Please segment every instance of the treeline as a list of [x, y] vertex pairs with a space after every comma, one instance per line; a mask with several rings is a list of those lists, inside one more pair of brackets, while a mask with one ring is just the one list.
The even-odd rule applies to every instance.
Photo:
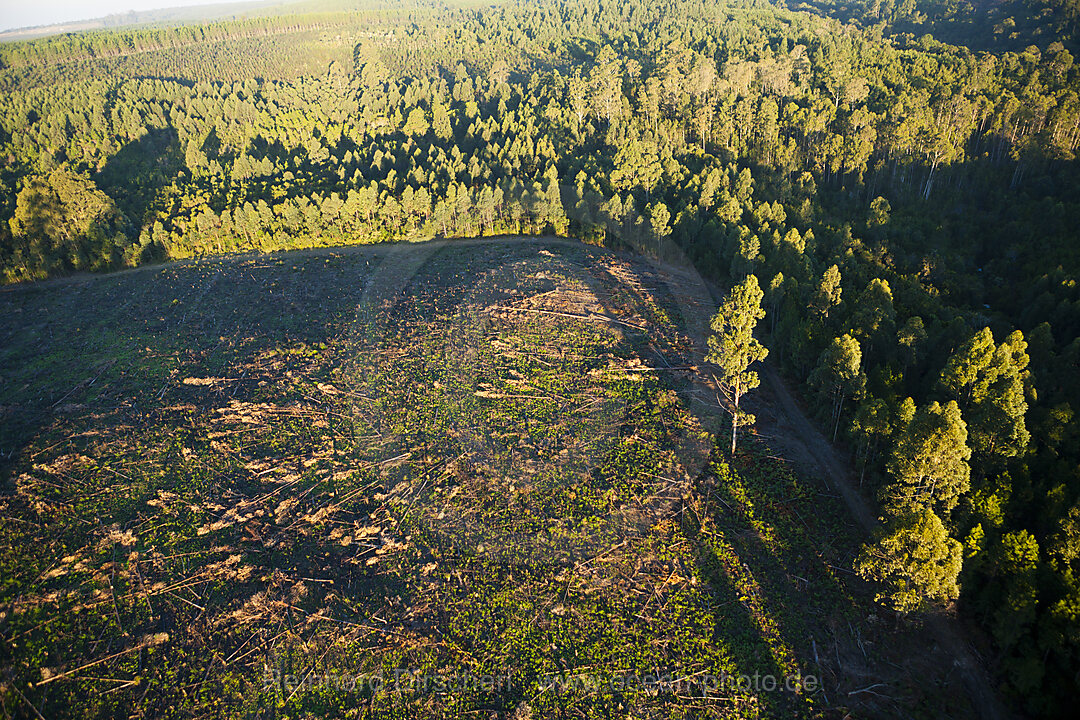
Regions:
[[83, 60], [101, 59], [164, 50], [183, 50], [189, 47], [248, 38], [262, 38], [301, 31], [356, 27], [368, 19], [363, 14], [329, 12], [315, 14], [256, 17], [237, 21], [228, 21], [127, 30], [103, 30], [62, 34], [35, 40], [0, 44], [0, 68], [17, 69], [32, 66], [50, 66]]
[[[902, 611], [953, 597], [994, 639], [1002, 681], [1030, 712], [1051, 716], [1063, 712], [1077, 688], [1080, 597], [1080, 384], [1080, 302], [1074, 234], [1080, 218], [1075, 152], [1080, 142], [1079, 72], [1062, 42], [994, 55], [924, 39], [892, 38], [816, 16], [764, 7], [720, 7], [700, 2], [553, 2], [545, 0], [476, 8], [426, 6], [409, 15], [290, 35], [273, 64], [260, 64], [240, 40], [214, 38], [147, 53], [126, 65], [109, 56], [63, 64], [85, 50], [58, 49], [42, 67], [5, 70], [0, 108], [0, 265], [8, 282], [232, 250], [549, 231], [651, 249], [677, 242], [710, 277], [736, 284], [752, 272], [764, 291], [766, 342], [774, 360], [821, 398], [822, 425], [851, 451], [864, 486], [879, 496], [886, 530], [855, 564], [880, 583], [882, 601]], [[319, 71], [297, 74], [287, 55], [321, 58]], [[198, 78], [160, 70], [201, 68]], [[934, 551], [919, 560], [912, 543]]]
[[1017, 50], [1033, 44], [1044, 46], [1053, 42], [1062, 42], [1074, 52], [1077, 48], [1077, 35], [1080, 30], [1080, 3], [1075, 0], [1003, 0], [999, 2], [986, 2], [978, 0], [801, 0], [788, 6], [794, 9], [807, 9], [865, 27], [881, 26], [888, 34], [915, 36], [930, 34], [941, 40], [980, 49]]

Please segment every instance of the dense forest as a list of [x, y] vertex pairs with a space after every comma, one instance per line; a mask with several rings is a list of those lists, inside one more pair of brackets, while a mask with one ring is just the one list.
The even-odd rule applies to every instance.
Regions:
[[[95, 32], [0, 46], [0, 268], [7, 283], [227, 252], [517, 233], [551, 233], [663, 255], [680, 247], [705, 277], [726, 288], [753, 274], [764, 293], [763, 340], [770, 357], [816, 401], [823, 429], [850, 452], [865, 490], [879, 499], [883, 534], [856, 562], [862, 574], [880, 582], [881, 601], [904, 613], [949, 599], [992, 640], [998, 679], [1019, 708], [1038, 716], [1064, 716], [1080, 684], [1080, 259], [1075, 234], [1080, 224], [1080, 71], [1072, 55], [1080, 10], [1073, 1], [1036, 0], [1000, 5], [987, 28], [977, 4], [921, 1], [790, 4], [792, 10], [758, 1], [510, 0], [502, 4], [374, 3], [349, 10], [312, 6], [312, 13], [178, 27]], [[919, 567], [902, 548], [914, 542], [930, 552]]]

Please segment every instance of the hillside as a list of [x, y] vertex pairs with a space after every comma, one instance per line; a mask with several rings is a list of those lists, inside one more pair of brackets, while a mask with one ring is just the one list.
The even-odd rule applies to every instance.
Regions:
[[[10, 489], [0, 505], [5, 646], [2, 662], [19, 701], [51, 716], [259, 714], [379, 717], [457, 717], [481, 711], [492, 717], [832, 717], [849, 711], [868, 718], [914, 713], [975, 718], [946, 649], [913, 653], [928, 637], [876, 611], [866, 586], [847, 571], [861, 534], [825, 481], [773, 457], [765, 429], [732, 467], [708, 439], [721, 415], [695, 368], [701, 357], [691, 336], [703, 319], [685, 275], [638, 259], [566, 241], [534, 240], [360, 248], [185, 264], [3, 291], [1, 425]], [[360, 690], [338, 682], [359, 675]]]

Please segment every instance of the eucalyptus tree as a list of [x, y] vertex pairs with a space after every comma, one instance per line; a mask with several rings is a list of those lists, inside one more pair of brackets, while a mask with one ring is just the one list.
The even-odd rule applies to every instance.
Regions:
[[757, 387], [760, 381], [757, 373], [749, 369], [751, 365], [767, 358], [768, 350], [753, 336], [757, 322], [765, 316], [765, 311], [760, 307], [763, 296], [756, 277], [751, 274], [732, 289], [711, 321], [712, 334], [708, 337], [709, 351], [705, 360], [719, 368], [721, 382], [728, 388], [733, 406], [732, 413], [731, 456], [736, 452], [737, 428], [741, 419], [746, 424], [753, 422], [754, 418], [740, 409], [740, 402], [745, 393]]

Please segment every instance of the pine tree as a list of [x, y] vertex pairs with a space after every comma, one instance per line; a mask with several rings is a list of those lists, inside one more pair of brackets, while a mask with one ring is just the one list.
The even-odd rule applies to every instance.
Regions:
[[856, 300], [850, 321], [853, 335], [862, 341], [867, 353], [870, 354], [875, 339], [879, 332], [886, 332], [892, 337], [895, 314], [892, 292], [888, 282], [880, 278], [874, 278]]
[[1026, 628], [1035, 622], [1038, 595], [1037, 580], [1040, 551], [1037, 541], [1027, 530], [1022, 530], [1006, 533], [1001, 537], [1000, 544], [993, 553], [992, 571], [999, 586], [999, 595], [993, 611], [991, 626], [995, 639], [1001, 648], [1010, 649], [1026, 634]]
[[620, 147], [614, 161], [615, 165], [610, 177], [612, 186], [617, 190], [633, 190], [639, 188], [644, 189], [649, 196], [663, 175], [663, 167], [660, 161], [657, 145], [653, 142], [635, 140]]
[[988, 375], [995, 351], [995, 346], [992, 332], [989, 327], [985, 327], [977, 332], [951, 355], [941, 376], [941, 384], [948, 393], [964, 407], [969, 407], [971, 403], [980, 401], [985, 395], [991, 380]]
[[417, 136], [421, 136], [427, 133], [429, 129], [429, 125], [423, 108], [413, 108], [410, 112], [402, 130], [406, 135]]
[[443, 140], [449, 140], [452, 136], [452, 127], [449, 112], [446, 106], [441, 102], [436, 102], [432, 109], [433, 117], [432, 122], [432, 126], [436, 135]]
[[776, 324], [781, 304], [784, 298], [785, 292], [785, 279], [782, 272], [778, 272], [769, 283], [768, 296], [769, 312], [771, 316], [771, 321], [770, 334], [775, 333], [776, 329]]
[[907, 320], [903, 326], [897, 331], [897, 341], [901, 349], [900, 356], [902, 368], [906, 370], [909, 366], [915, 365], [920, 359], [922, 352], [922, 347], [928, 338], [922, 318], [918, 316], [913, 316]]
[[859, 404], [852, 422], [851, 433], [857, 441], [856, 458], [860, 468], [860, 486], [862, 486], [867, 470], [875, 461], [882, 442], [890, 436], [895, 427], [897, 413], [888, 401], [867, 395]]

